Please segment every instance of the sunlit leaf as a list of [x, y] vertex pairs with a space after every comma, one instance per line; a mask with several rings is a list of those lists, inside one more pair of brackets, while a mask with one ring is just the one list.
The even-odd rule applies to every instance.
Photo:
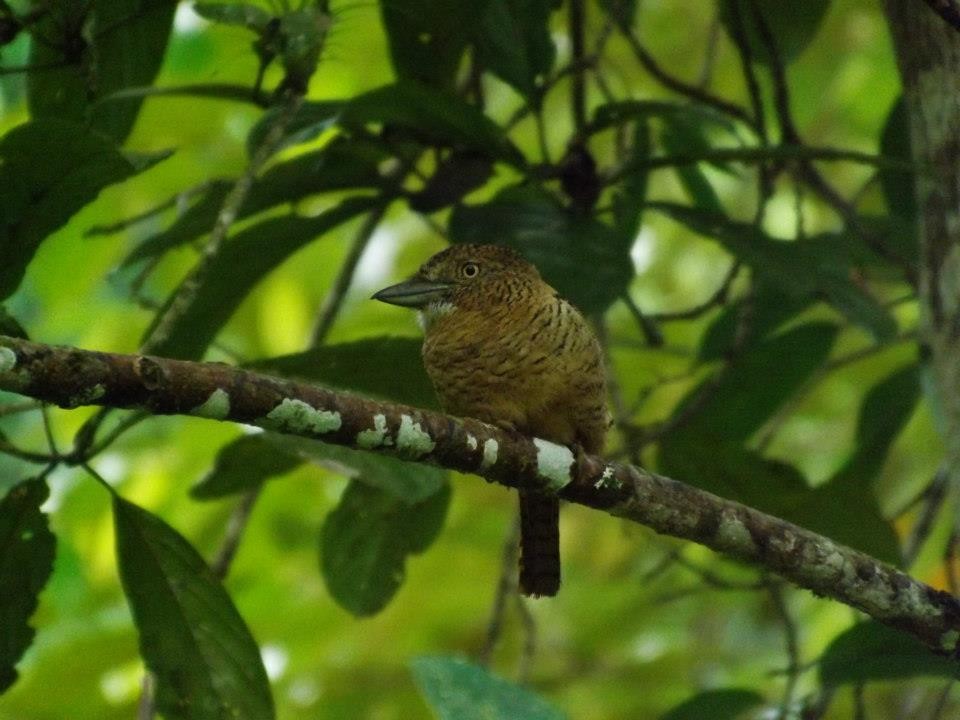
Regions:
[[770, 65], [773, 59], [758, 25], [754, 10], [758, 11], [772, 36], [780, 62], [788, 63], [801, 54], [814, 38], [830, 6], [830, 0], [809, 0], [799, 3], [784, 3], [777, 0], [722, 0], [720, 18], [728, 34], [736, 41], [737, 34], [734, 30], [732, 4], [737, 3], [736, 8], [739, 15], [751, 56], [754, 60]]
[[376, 123], [385, 124], [404, 129], [412, 136], [428, 143], [469, 149], [496, 159], [516, 165], [524, 165], [523, 155], [509, 139], [501, 128], [478, 108], [452, 93], [412, 80], [403, 80], [357, 96], [348, 101], [340, 117], [340, 123], [347, 127]]
[[457, 206], [451, 216], [449, 230], [451, 238], [455, 243], [488, 243], [492, 241], [513, 247], [538, 267], [545, 280], [582, 310], [589, 313], [602, 311], [622, 294], [633, 275], [633, 266], [628, 253], [633, 238], [623, 236], [611, 227], [592, 218], [565, 208], [553, 194], [536, 185], [508, 187], [488, 203]]
[[[338, 115], [344, 104], [342, 101], [312, 101], [303, 103], [287, 125], [282, 140], [275, 149], [275, 153], [289, 146], [311, 141], [336, 123]], [[277, 116], [287, 111], [283, 106], [268, 109], [249, 132], [247, 138], [247, 152], [252, 158], [276, 122]]]
[[885, 308], [854, 281], [852, 276], [861, 248], [844, 234], [826, 235], [794, 241], [783, 241], [772, 238], [753, 224], [735, 221], [718, 212], [663, 202], [649, 203], [648, 207], [664, 213], [696, 233], [717, 240], [730, 252], [752, 267], [762, 280], [795, 297], [822, 297], [852, 321], [867, 328], [879, 339], [888, 339], [896, 333], [896, 324]]
[[[337, 226], [376, 206], [382, 200], [370, 197], [353, 197], [345, 200], [335, 207], [315, 217], [289, 216], [270, 218], [245, 229], [224, 243], [220, 251], [209, 264], [202, 280], [167, 335], [152, 346], [151, 351], [159, 355], [184, 359], [196, 359], [202, 356], [207, 347], [241, 302], [260, 280], [300, 248]], [[166, 310], [166, 304], [156, 316], [161, 318]], [[147, 334], [148, 338], [154, 329], [152, 325]], [[169, 304], [179, 288], [168, 299]]]
[[419, 407], [436, 408], [437, 404], [435, 393], [423, 367], [421, 352], [422, 339], [418, 338], [380, 336], [352, 342], [319, 346], [300, 353], [257, 360], [245, 365], [250, 369], [318, 383], [330, 387], [353, 391]]
[[263, 32], [271, 20], [271, 15], [265, 10], [259, 6], [238, 2], [220, 3], [198, 2], [193, 5], [193, 10], [200, 16], [213, 22], [231, 25], [237, 25], [258, 32]]
[[30, 261], [43, 240], [66, 223], [71, 216], [94, 199], [107, 186], [125, 179], [138, 172], [136, 166], [105, 137], [64, 121], [45, 119], [22, 124], [0, 138], [0, 299], [6, 298], [16, 290]]
[[857, 624], [834, 639], [824, 652], [819, 661], [820, 681], [829, 687], [844, 684], [864, 682], [874, 680], [893, 680], [924, 676], [934, 676], [960, 678], [960, 667], [955, 660], [936, 655], [911, 635], [889, 628], [873, 620]]
[[115, 495], [113, 503], [119, 573], [138, 630], [141, 653], [148, 668], [156, 676], [156, 707], [165, 717], [189, 720], [264, 720], [274, 717], [273, 703], [267, 678], [257, 645], [225, 590], [195, 549], [172, 528], [155, 516]]
[[555, 47], [550, 32], [549, 21], [553, 0], [488, 0], [474, 39], [478, 59], [481, 65], [512, 86], [534, 104], [538, 104], [539, 88], [553, 66]]
[[326, 518], [321, 537], [321, 567], [328, 590], [340, 605], [355, 615], [362, 616], [374, 614], [383, 608], [396, 593], [403, 581], [407, 556], [424, 551], [438, 534], [443, 523], [450, 497], [449, 485], [445, 483], [435, 492], [419, 502], [409, 503], [390, 493], [366, 483], [362, 479], [350, 481], [337, 507]]
[[733, 688], [722, 688], [705, 691], [695, 695], [661, 716], [659, 720], [734, 720], [764, 704], [765, 700], [761, 695], [752, 690]]
[[271, 478], [289, 472], [302, 464], [303, 460], [287, 452], [268, 441], [263, 434], [243, 436], [223, 446], [218, 453], [213, 467], [202, 480], [191, 488], [191, 496], [200, 499], [215, 498], [254, 488]]
[[39, 509], [50, 493], [44, 479], [30, 479], [12, 487], [0, 502], [0, 694], [16, 681], [18, 675], [15, 666], [32, 642], [35, 630], [29, 625], [29, 620], [37, 608], [38, 596], [52, 573], [56, 541], [48, 526], [47, 516]]
[[461, 659], [449, 657], [424, 657], [414, 660], [411, 665], [418, 687], [439, 720], [556, 720], [563, 720], [566, 716], [532, 691], [499, 678], [483, 668]]
[[62, 65], [27, 76], [28, 101], [31, 117], [70, 120], [82, 125], [89, 117], [92, 127], [122, 142], [132, 129], [141, 105], [140, 101], [98, 104], [97, 100], [124, 88], [150, 85], [161, 67], [177, 4], [168, 0], [99, 0], [89, 3], [78, 0], [63, 0], [51, 5], [31, 30], [33, 35], [45, 38], [45, 42], [35, 41], [31, 44], [30, 65]]

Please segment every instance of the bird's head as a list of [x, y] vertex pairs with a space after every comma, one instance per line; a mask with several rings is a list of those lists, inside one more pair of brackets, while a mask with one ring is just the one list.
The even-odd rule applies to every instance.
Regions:
[[376, 300], [400, 306], [416, 308], [423, 312], [428, 321], [455, 308], [468, 308], [483, 309], [499, 302], [508, 302], [520, 292], [540, 281], [539, 273], [534, 266], [508, 246], [463, 244], [449, 247], [433, 256], [423, 264], [414, 276], [404, 282], [382, 289], [371, 297]]

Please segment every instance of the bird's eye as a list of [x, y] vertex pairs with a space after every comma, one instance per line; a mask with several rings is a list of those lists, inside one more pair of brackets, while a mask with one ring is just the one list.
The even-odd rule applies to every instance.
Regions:
[[472, 278], [476, 276], [479, 272], [479, 268], [477, 264], [472, 262], [467, 262], [462, 266], [461, 271], [462, 275], [467, 278]]

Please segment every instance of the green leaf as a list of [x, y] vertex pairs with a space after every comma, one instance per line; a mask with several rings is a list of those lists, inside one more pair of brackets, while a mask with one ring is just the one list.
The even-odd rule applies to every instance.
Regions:
[[809, 496], [810, 492], [802, 475], [788, 463], [769, 460], [746, 448], [745, 444], [762, 425], [799, 390], [828, 357], [838, 329], [830, 323], [809, 323], [791, 329], [756, 344], [719, 377], [709, 379], [689, 393], [674, 413], [679, 426], [661, 441], [658, 464], [661, 471], [714, 493], [790, 519], [793, 513]]
[[401, 80], [396, 83], [376, 89], [355, 97], [348, 101], [340, 117], [341, 124], [349, 128], [376, 123], [402, 128], [425, 143], [470, 149], [478, 153], [522, 167], [525, 163], [524, 157], [499, 126], [474, 105], [469, 104], [453, 93], [412, 80]]
[[934, 654], [914, 637], [872, 621], [857, 624], [834, 639], [819, 659], [819, 673], [821, 681], [826, 687], [877, 680], [896, 680], [922, 676], [960, 678], [960, 663]]
[[795, 3], [785, 3], [780, 0], [720, 0], [720, 20], [735, 43], [738, 35], [734, 28], [732, 3], [736, 3], [751, 55], [754, 60], [767, 65], [772, 64], [772, 57], [763, 38], [754, 15], [754, 7], [758, 10], [774, 39], [777, 54], [781, 63], [789, 63], [801, 54], [814, 38], [830, 6], [830, 0], [811, 0]]
[[380, 336], [352, 342], [320, 346], [300, 353], [257, 360], [244, 365], [250, 369], [317, 383], [330, 387], [353, 391], [419, 407], [437, 408], [436, 395], [423, 367], [421, 356], [422, 339], [418, 338]]
[[[384, 179], [379, 171], [379, 165], [386, 157], [384, 150], [377, 144], [364, 139], [338, 137], [317, 151], [302, 154], [290, 160], [274, 165], [257, 180], [237, 215], [239, 220], [282, 204], [292, 204], [324, 191], [356, 188], [384, 189]], [[167, 229], [148, 238], [129, 254], [121, 266], [126, 267], [184, 245], [210, 232], [233, 182], [225, 180], [218, 180], [210, 183], [194, 203], [178, 216]]]
[[399, 589], [404, 577], [407, 555], [423, 552], [437, 535], [443, 523], [450, 497], [450, 487], [446, 482], [435, 492], [420, 502], [408, 503], [393, 494], [359, 480], [352, 480], [346, 489], [337, 507], [327, 517], [321, 535], [321, 569], [328, 589], [335, 600], [348, 611], [358, 616], [372, 615], [382, 609]]
[[883, 516], [872, 487], [892, 443], [902, 430], [918, 403], [920, 391], [918, 366], [911, 365], [893, 374], [870, 390], [861, 406], [855, 453], [842, 469], [826, 483], [812, 491], [809, 497], [791, 513], [791, 520], [891, 564], [898, 565], [902, 563], [899, 540], [894, 528]]
[[661, 716], [659, 720], [734, 720], [745, 713], [764, 704], [765, 699], [753, 690], [734, 688], [722, 688], [702, 692], [695, 695]]
[[191, 497], [199, 499], [217, 498], [257, 487], [270, 478], [288, 473], [303, 463], [302, 459], [288, 453], [267, 440], [262, 433], [241, 437], [223, 446], [218, 453], [213, 467], [207, 475], [190, 489]]
[[226, 3], [216, 3], [198, 2], [193, 5], [194, 11], [200, 16], [212, 22], [245, 27], [258, 33], [264, 32], [273, 17], [265, 10], [258, 6], [245, 3], [232, 2]]
[[[723, 209], [718, 196], [697, 164], [677, 165], [674, 169], [685, 190], [695, 206], [709, 211], [721, 213]], [[710, 146], [705, 137], [694, 124], [682, 120], [664, 124], [660, 139], [661, 143], [666, 150], [674, 155], [690, 151], [695, 153], [709, 150]]]
[[430, 706], [440, 720], [564, 720], [565, 715], [530, 690], [501, 679], [483, 668], [461, 659], [449, 657], [422, 657], [414, 660], [411, 664], [417, 685]]
[[634, 126], [629, 154], [626, 163], [635, 165], [638, 169], [626, 175], [622, 181], [616, 185], [611, 198], [612, 207], [617, 231], [631, 246], [640, 229], [641, 215], [647, 196], [649, 173], [647, 169], [642, 167], [642, 163], [649, 158], [651, 150], [650, 124], [645, 120], [639, 120]]
[[[300, 248], [339, 225], [383, 202], [380, 198], [352, 197], [343, 201], [337, 206], [315, 217], [289, 216], [270, 218], [245, 229], [224, 243], [220, 251], [209, 264], [200, 284], [192, 294], [168, 334], [150, 349], [155, 354], [183, 359], [198, 359], [241, 302], [260, 280]], [[178, 286], [156, 317], [162, 317], [171, 301], [181, 291]], [[150, 337], [155, 326], [151, 326], [145, 337]]]
[[[711, 127], [724, 131], [735, 137], [736, 126], [729, 118], [707, 106], [690, 103], [679, 103], [657, 100], [626, 100], [605, 103], [596, 108], [589, 129], [589, 133], [595, 133], [633, 121], [647, 122], [656, 118], [667, 124], [683, 124], [701, 127], [701, 134]], [[698, 148], [702, 151], [709, 149], [708, 145]], [[687, 148], [682, 154], [691, 154]]]
[[513, 87], [535, 106], [539, 105], [540, 87], [554, 64], [555, 48], [550, 31], [549, 22], [553, 0], [488, 0], [474, 39], [478, 59], [481, 65]]
[[35, 632], [28, 622], [38, 606], [38, 596], [52, 573], [56, 541], [48, 526], [47, 517], [40, 509], [50, 493], [44, 479], [28, 479], [12, 487], [0, 502], [0, 694], [9, 688], [18, 678], [15, 666], [32, 642]]
[[565, 208], [555, 196], [541, 187], [533, 185], [507, 187], [488, 203], [456, 207], [451, 216], [449, 227], [451, 240], [456, 243], [488, 243], [492, 240], [513, 247], [538, 267], [545, 280], [586, 313], [601, 312], [623, 294], [633, 275], [633, 265], [628, 253], [633, 237], [625, 237], [612, 228], [592, 218]]
[[384, 454], [366, 452], [310, 439], [274, 433], [265, 433], [264, 437], [275, 446], [293, 456], [332, 468], [351, 478], [359, 478], [367, 485], [375, 488], [406, 504], [413, 505], [424, 502], [441, 490], [447, 483], [447, 472], [441, 468], [408, 462]]
[[862, 248], [844, 234], [819, 236], [795, 241], [775, 240], [753, 224], [735, 221], [718, 212], [663, 202], [653, 202], [646, 206], [664, 213], [694, 232], [717, 240], [730, 252], [752, 267], [764, 282], [798, 298], [823, 298], [852, 321], [870, 330], [878, 340], [890, 339], [896, 332], [896, 323], [884, 307], [851, 279]]
[[195, 549], [176, 531], [154, 515], [114, 495], [113, 502], [119, 573], [139, 634], [140, 651], [147, 666], [156, 678], [156, 702], [158, 711], [166, 717], [187, 720], [264, 720], [275, 717], [268, 681], [257, 645], [225, 590]]
[[[726, 305], [703, 334], [697, 357], [702, 362], [718, 360], [726, 356], [733, 348], [736, 342], [740, 342], [742, 351], [772, 335], [776, 330], [809, 308], [814, 301], [811, 297], [798, 297], [785, 294], [775, 287], [761, 283], [750, 299], [739, 299]], [[742, 313], [748, 314], [747, 335], [741, 339], [737, 338]]]
[[[167, 45], [177, 4], [168, 0], [98, 0], [90, 4], [79, 0], [64, 0], [53, 5], [31, 29], [32, 35], [47, 38], [46, 42], [32, 42], [29, 65], [64, 65], [27, 75], [28, 103], [32, 117], [68, 120], [83, 124], [89, 119], [93, 128], [121, 142], [130, 134], [142, 101], [100, 104], [98, 100], [124, 88], [150, 85], [159, 71]], [[63, 51], [62, 47], [73, 47], [73, 52]]]
[[0, 299], [6, 298], [17, 289], [29, 263], [43, 240], [66, 223], [79, 210], [97, 197], [103, 188], [134, 175], [138, 170], [108, 139], [70, 123], [50, 118], [19, 125], [0, 138]]
[[387, 34], [391, 60], [397, 77], [416, 80], [425, 83], [453, 89], [456, 74], [471, 33], [481, 20], [486, 2], [451, 2], [447, 0], [380, 0], [382, 22]]
[[[917, 209], [914, 174], [905, 170], [888, 166], [878, 169], [878, 176], [888, 210], [893, 214], [915, 223], [917, 218]], [[900, 160], [908, 163], [913, 162], [912, 145], [910, 131], [909, 115], [902, 95], [893, 105], [886, 119], [880, 138], [880, 154], [886, 158]]]
[[420, 213], [430, 213], [460, 201], [467, 194], [486, 183], [493, 171], [491, 159], [473, 152], [455, 152], [442, 161], [427, 181], [423, 189], [409, 196], [410, 207]]
[[[313, 101], [303, 103], [286, 127], [283, 139], [273, 152], [278, 152], [286, 147], [311, 141], [328, 129], [334, 126], [344, 105], [343, 101]], [[247, 137], [247, 153], [252, 157], [260, 146], [276, 121], [277, 117], [287, 111], [282, 107], [275, 107], [267, 110], [250, 130]]]

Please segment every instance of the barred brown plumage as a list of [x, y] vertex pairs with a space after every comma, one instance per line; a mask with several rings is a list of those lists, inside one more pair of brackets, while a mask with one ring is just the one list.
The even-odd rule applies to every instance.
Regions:
[[[605, 402], [605, 380], [601, 347], [585, 318], [540, 277], [536, 267], [510, 248], [496, 245], [455, 245], [431, 257], [410, 280], [380, 291], [373, 298], [421, 310], [425, 332], [423, 362], [446, 412], [470, 417], [594, 453], [601, 451], [609, 422]], [[524, 489], [520, 494], [521, 526], [520, 588], [526, 595], [555, 596], [560, 584], [559, 527], [559, 500], [552, 495]]]

